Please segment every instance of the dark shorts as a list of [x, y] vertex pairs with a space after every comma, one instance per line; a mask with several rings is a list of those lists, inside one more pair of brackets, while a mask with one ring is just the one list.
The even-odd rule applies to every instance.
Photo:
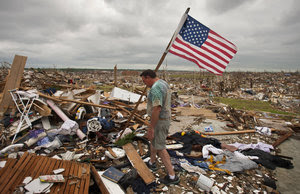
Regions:
[[170, 124], [170, 120], [158, 120], [158, 121], [155, 128], [154, 133], [154, 138], [151, 143], [152, 143], [153, 147], [157, 150], [162, 150], [166, 148], [166, 139], [168, 135]]

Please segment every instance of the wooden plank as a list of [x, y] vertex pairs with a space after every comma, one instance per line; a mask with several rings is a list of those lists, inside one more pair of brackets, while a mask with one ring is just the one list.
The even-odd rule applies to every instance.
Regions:
[[109, 194], [109, 192], [105, 185], [101, 179], [101, 178], [95, 167], [92, 164], [91, 166], [91, 174], [93, 177], [96, 183], [102, 194]]
[[31, 170], [33, 171], [31, 171], [29, 176], [30, 176], [34, 179], [36, 176], [39, 169], [40, 168], [42, 167], [40, 166], [45, 166], [46, 161], [46, 157], [39, 157], [38, 160], [37, 165]]
[[131, 143], [128, 143], [123, 146], [123, 147], [129, 160], [134, 168], [136, 169], [138, 173], [147, 185], [151, 183], [155, 180], [155, 177], [141, 158], [134, 147]]
[[[56, 162], [52, 170], [52, 174], [54, 169], [55, 170], [58, 169], [62, 167], [62, 162], [63, 164], [62, 160], [56, 159], [55, 158]], [[53, 191], [56, 189], [54, 188], [61, 187], [59, 186], [63, 184], [59, 183], [57, 184], [55, 184], [51, 187], [50, 192], [51, 193], [55, 193]]]
[[24, 56], [15, 55], [11, 68], [10, 73], [6, 82], [5, 87], [3, 91], [3, 95], [2, 99], [0, 103], [0, 116], [2, 116], [4, 112], [5, 113], [12, 102], [12, 99], [10, 94], [9, 91], [10, 90], [17, 88], [19, 88], [25, 65], [28, 57]]
[[[52, 191], [49, 193], [58, 193], [60, 189], [60, 187], [64, 184], [60, 183], [58, 184], [56, 184], [51, 187], [50, 191]], [[63, 177], [64, 175], [64, 173], [66, 171], [66, 166], [66, 164], [64, 160], [59, 160], [59, 165], [54, 169], [60, 168], [64, 168], [65, 170], [65, 171], [63, 173]]]
[[[15, 164], [16, 164], [18, 160], [17, 159], [13, 159], [9, 158], [6, 160], [6, 163], [4, 167], [0, 169], [0, 179], [2, 178], [1, 175], [7, 175], [5, 174], [8, 173], [10, 169], [12, 169]], [[4, 177], [6, 176], [2, 176]], [[1, 181], [0, 183], [1, 185]]]
[[50, 166], [46, 168], [47, 170], [45, 172], [46, 175], [53, 174], [54, 174], [53, 171], [56, 164], [57, 163], [59, 163], [57, 159], [51, 158], [48, 159], [51, 161]]
[[117, 87], [118, 86], [117, 81], [117, 65], [115, 65], [114, 68], [114, 86]]
[[108, 105], [96, 104], [91, 103], [77, 100], [66, 99], [60, 98], [55, 97], [46, 95], [42, 93], [38, 92], [39, 96], [49, 99], [54, 100], [60, 102], [64, 101], [69, 102], [71, 102], [79, 104], [88, 105], [102, 108], [115, 109], [117, 108]]
[[[254, 133], [257, 131], [255, 130], [243, 130], [239, 131], [235, 131], [221, 132], [208, 132], [202, 133], [200, 134], [212, 136], [217, 135], [232, 135], [239, 134], [250, 133]], [[275, 131], [279, 131], [281, 130], [271, 128], [272, 133], [273, 132]]]
[[22, 162], [26, 160], [27, 158], [28, 153], [26, 152], [14, 166], [10, 166], [8, 169], [6, 174], [4, 175], [6, 176], [1, 176], [0, 183], [0, 191], [2, 191], [7, 187], [7, 183], [8, 183], [10, 179], [6, 178], [9, 177], [13, 177], [17, 170], [22, 164]]
[[[79, 185], [80, 179], [78, 175], [78, 173], [79, 163], [75, 162], [73, 162], [74, 166], [73, 175], [77, 178], [73, 180], [73, 183], [72, 185], [69, 185], [70, 189], [69, 192], [73, 194], [75, 192], [75, 188]], [[74, 181], [75, 181], [77, 182], [74, 183]]]
[[13, 192], [17, 186], [21, 184], [23, 181], [25, 177], [27, 177], [30, 172], [37, 163], [38, 162], [38, 158], [33, 156], [32, 154], [31, 157], [31, 158], [29, 162], [26, 166], [23, 167], [25, 168], [20, 168], [20, 172], [21, 171], [19, 175], [15, 181], [11, 185], [9, 189], [9, 193], [13, 193]]
[[84, 180], [82, 178], [82, 168], [83, 164], [79, 164], [78, 169], [78, 177], [80, 177], [80, 181], [77, 185], [75, 189], [74, 194], [78, 194], [82, 186], [83, 184], [84, 186]]
[[[55, 183], [51, 188], [50, 193], [84, 193], [88, 193], [89, 186], [90, 172], [88, 164], [82, 164], [75, 162], [59, 160], [42, 156], [37, 156], [33, 154], [29, 154], [26, 152], [21, 159], [17, 163], [17, 160], [8, 160], [7, 165], [0, 171], [6, 173], [4, 174], [0, 174], [0, 180], [2, 180], [1, 185], [2, 185], [0, 193], [13, 193], [14, 189], [23, 181], [25, 177], [30, 176], [34, 179], [39, 177], [40, 175], [44, 175], [53, 174], [53, 170], [59, 168], [64, 168], [63, 176], [65, 177], [66, 181], [65, 183]], [[82, 171], [81, 166], [84, 166], [86, 169], [86, 173], [82, 177]], [[79, 180], [78, 183], [70, 185], [69, 183], [75, 180]], [[80, 186], [82, 187], [82, 192], [79, 192]], [[74, 178], [67, 179], [71, 176], [76, 177]], [[2, 177], [1, 175], [6, 175]]]
[[113, 151], [111, 147], [108, 147], [107, 149], [111, 155], [115, 158], [117, 158], [117, 156], [115, 152]]
[[294, 134], [292, 133], [294, 132], [288, 132], [282, 136], [273, 143], [272, 145], [274, 148], [278, 146], [287, 139]]
[[68, 174], [69, 176], [67, 180], [66, 181], [65, 187], [64, 189], [64, 193], [71, 193], [70, 190], [71, 188], [70, 183], [75, 180], [77, 179], [74, 179], [74, 173], [75, 165], [76, 165], [75, 163], [70, 161], [70, 170]]
[[84, 166], [86, 169], [86, 174], [84, 176], [85, 181], [84, 190], [83, 190], [84, 192], [82, 193], [87, 194], [88, 194], [90, 181], [90, 165], [88, 164], [84, 164]]
[[58, 193], [64, 194], [65, 193], [65, 189], [68, 181], [67, 181], [70, 174], [71, 165], [71, 161], [64, 161], [65, 167], [65, 171], [63, 172], [63, 176], [64, 176], [66, 180], [59, 189]]
[[0, 191], [4, 193], [8, 193], [8, 191], [15, 181], [20, 175], [22, 173], [22, 169], [29, 163], [32, 157], [31, 155], [27, 155], [25, 159], [21, 161], [18, 162], [16, 166], [12, 170], [7, 177], [12, 177], [10, 178], [6, 178], [6, 179], [3, 183], [4, 188]]
[[[8, 178], [8, 176], [17, 163], [19, 161], [16, 159], [8, 159], [6, 164], [4, 168], [1, 169], [0, 174], [0, 190], [2, 190], [2, 186], [1, 186], [4, 181], [4, 180]], [[6, 186], [4, 185], [3, 185], [4, 187]]]
[[85, 163], [81, 164], [81, 183], [79, 192], [80, 194], [84, 193], [85, 183], [85, 176], [87, 172], [86, 173], [86, 169], [84, 164]]
[[43, 174], [44, 176], [44, 172], [47, 167], [48, 169], [48, 167], [51, 163], [51, 162], [48, 157], [44, 156], [38, 156], [44, 158], [44, 160], [43, 164], [39, 166], [39, 168], [35, 171], [36, 173], [33, 178], [35, 179], [39, 177], [39, 176]]

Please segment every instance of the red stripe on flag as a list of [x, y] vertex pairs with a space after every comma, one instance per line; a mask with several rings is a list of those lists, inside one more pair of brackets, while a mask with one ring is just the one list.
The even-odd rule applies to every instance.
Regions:
[[227, 64], [229, 63], [229, 61], [225, 59], [221, 56], [215, 52], [204, 46], [208, 45], [205, 43], [201, 46], [201, 49], [206, 50], [204, 51], [208, 52], [221, 60]]
[[[207, 59], [213, 63], [217, 66], [222, 67], [220, 68], [224, 69], [227, 67], [209, 56], [190, 46], [190, 44], [185, 42], [181, 40], [177, 37], [175, 40], [175, 41], [191, 50], [195, 52], [199, 55]], [[191, 53], [189, 55], [190, 55], [194, 57], [198, 59], [196, 60], [202, 60], [200, 59]], [[208, 65], [211, 66], [212, 69], [213, 67], [212, 65]], [[178, 50], [180, 50], [179, 48]], [[205, 63], [207, 63], [206, 61]]]
[[209, 35], [208, 38], [210, 40], [211, 40], [216, 43], [222, 48], [222, 47], [230, 51], [235, 54], [237, 51], [230, 47], [224, 43], [214, 38]]
[[190, 58], [186, 56], [175, 52], [176, 51], [170, 50], [169, 51], [169, 52], [180, 57], [190, 61], [196, 63], [200, 68], [205, 69], [210, 72], [214, 74], [221, 75], [222, 75], [223, 72], [219, 70], [216, 72], [210, 71], [209, 69], [202, 67], [200, 63], [198, 63], [198, 61], [192, 58]]
[[[173, 48], [183, 52], [190, 56], [195, 60], [199, 61], [200, 62], [204, 65], [220, 73], [224, 72], [222, 71], [215, 67], [217, 66], [222, 67], [220, 68], [224, 69], [227, 67], [219, 63], [214, 63], [214, 65], [211, 64], [199, 58], [185, 49], [177, 46], [173, 44], [172, 46]], [[190, 45], [188, 45], [185, 43], [179, 40], [180, 39], [176, 38], [175, 41], [178, 42], [178, 39], [180, 42], [178, 43], [186, 47], [187, 47], [192, 50], [196, 50], [192, 48], [191, 49]], [[196, 52], [198, 53], [202, 55], [202, 53]], [[208, 58], [204, 56], [204, 57], [208, 59]], [[216, 60], [211, 61], [213, 62]], [[198, 65], [198, 62], [197, 63]]]
[[209, 31], [209, 32], [214, 35], [219, 37], [220, 38], [224, 40], [230, 44], [236, 49], [233, 50], [237, 50], [236, 46], [231, 42], [221, 36], [212, 30]]
[[206, 40], [205, 45], [207, 45], [217, 50], [228, 57], [228, 58], [232, 59], [234, 57], [231, 55], [227, 52], [222, 49], [221, 48], [214, 45], [209, 42], [208, 43]]

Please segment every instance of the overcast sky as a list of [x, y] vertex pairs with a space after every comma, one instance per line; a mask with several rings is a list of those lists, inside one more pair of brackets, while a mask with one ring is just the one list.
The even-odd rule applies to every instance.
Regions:
[[[112, 68], [117, 64], [118, 68], [135, 69], [155, 68], [172, 36], [184, 12], [190, 7], [189, 15], [237, 45], [238, 51], [227, 67], [227, 71], [243, 70], [248, 71], [300, 70], [300, 0], [176, 0], [47, 0], [0, 0], [0, 62], [5, 61], [12, 63], [15, 54], [28, 56], [26, 67], [87, 68]], [[161, 67], [171, 70], [200, 70], [194, 63], [187, 61], [169, 53]]]

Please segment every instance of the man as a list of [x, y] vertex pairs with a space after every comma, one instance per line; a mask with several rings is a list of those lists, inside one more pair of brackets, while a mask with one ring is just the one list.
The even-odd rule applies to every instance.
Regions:
[[159, 79], [154, 71], [150, 70], [145, 70], [140, 76], [147, 87], [151, 88], [148, 94], [147, 109], [147, 114], [151, 116], [150, 126], [148, 128], [147, 137], [151, 143], [150, 148], [151, 155], [147, 165], [150, 169], [154, 171], [158, 169], [156, 164], [157, 154], [161, 159], [167, 170], [167, 174], [164, 178], [160, 180], [164, 185], [176, 184], [180, 182], [180, 178], [176, 175], [171, 162], [170, 157], [166, 149], [166, 138], [167, 138], [170, 125], [171, 111], [171, 100], [170, 89], [167, 83], [163, 80]]

